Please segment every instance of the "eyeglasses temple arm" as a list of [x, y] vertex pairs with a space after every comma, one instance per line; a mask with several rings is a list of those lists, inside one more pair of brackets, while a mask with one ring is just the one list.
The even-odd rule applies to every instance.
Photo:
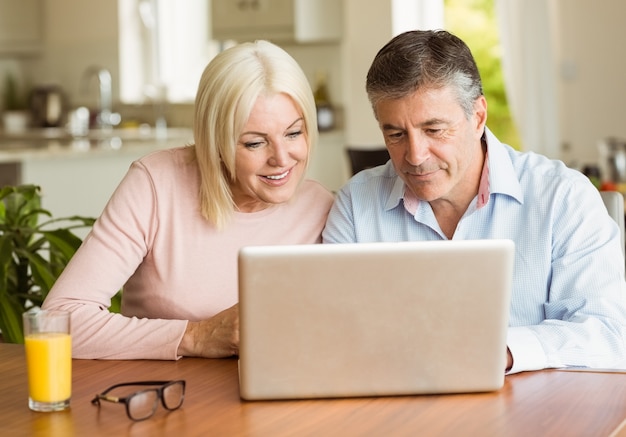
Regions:
[[125, 403], [126, 399], [126, 398], [115, 397], [113, 396], [108, 396], [103, 394], [99, 394], [94, 397], [91, 402], [98, 405], [100, 404], [100, 400], [103, 400], [116, 403]]

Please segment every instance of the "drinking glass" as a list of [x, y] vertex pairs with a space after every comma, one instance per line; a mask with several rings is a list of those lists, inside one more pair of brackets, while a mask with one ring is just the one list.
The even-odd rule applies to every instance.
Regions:
[[29, 392], [29, 408], [34, 411], [48, 412], [64, 410], [69, 407], [71, 394], [71, 369], [72, 365], [71, 356], [70, 313], [66, 311], [33, 309], [23, 313], [24, 333]]

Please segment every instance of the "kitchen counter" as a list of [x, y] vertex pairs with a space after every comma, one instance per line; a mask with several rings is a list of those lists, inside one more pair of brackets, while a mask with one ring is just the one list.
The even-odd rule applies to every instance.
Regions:
[[[60, 128], [45, 128], [43, 129], [32, 129], [18, 133], [8, 133], [0, 130], [0, 163], [20, 163], [44, 160], [77, 159], [104, 157], [119, 157], [129, 162], [128, 157], [136, 159], [155, 150], [186, 145], [193, 142], [193, 131], [188, 128], [167, 128], [164, 132], [151, 128], [113, 129], [108, 131], [92, 130], [85, 136], [77, 137]], [[350, 174], [345, 148], [344, 133], [340, 130], [320, 133], [318, 146], [313, 152], [308, 171], [308, 177], [319, 181], [332, 191], [338, 190], [347, 180]], [[22, 178], [21, 183], [31, 183], [26, 179]]]
[[153, 150], [185, 145], [191, 143], [193, 139], [192, 130], [187, 128], [168, 128], [164, 130], [158, 130], [150, 128], [116, 129], [106, 131], [96, 129], [90, 130], [88, 134], [83, 136], [73, 136], [63, 129], [57, 128], [45, 128], [43, 129], [32, 129], [22, 132], [12, 133], [0, 131], [0, 162], [21, 162], [25, 160], [82, 156], [88, 153], [93, 156], [106, 154], [129, 155], [146, 154]]

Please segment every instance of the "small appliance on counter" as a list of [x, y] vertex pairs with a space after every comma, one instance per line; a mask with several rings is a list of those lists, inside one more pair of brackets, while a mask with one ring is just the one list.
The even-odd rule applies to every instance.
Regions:
[[30, 95], [30, 104], [32, 127], [36, 128], [55, 127], [59, 127], [64, 124], [66, 115], [66, 97], [61, 87], [54, 85], [44, 85], [34, 87]]
[[601, 190], [619, 191], [626, 195], [626, 140], [613, 137], [608, 137], [598, 142], [598, 149], [600, 158], [599, 165], [602, 183]]

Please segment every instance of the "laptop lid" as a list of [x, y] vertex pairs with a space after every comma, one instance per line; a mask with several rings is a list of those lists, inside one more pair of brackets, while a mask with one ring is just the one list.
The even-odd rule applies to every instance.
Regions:
[[342, 397], [449, 393], [492, 391], [502, 388], [506, 363], [506, 342], [515, 244], [509, 240], [465, 240], [386, 243], [335, 244], [245, 247], [239, 252], [240, 345], [239, 366], [240, 396], [246, 400], [323, 398]]

